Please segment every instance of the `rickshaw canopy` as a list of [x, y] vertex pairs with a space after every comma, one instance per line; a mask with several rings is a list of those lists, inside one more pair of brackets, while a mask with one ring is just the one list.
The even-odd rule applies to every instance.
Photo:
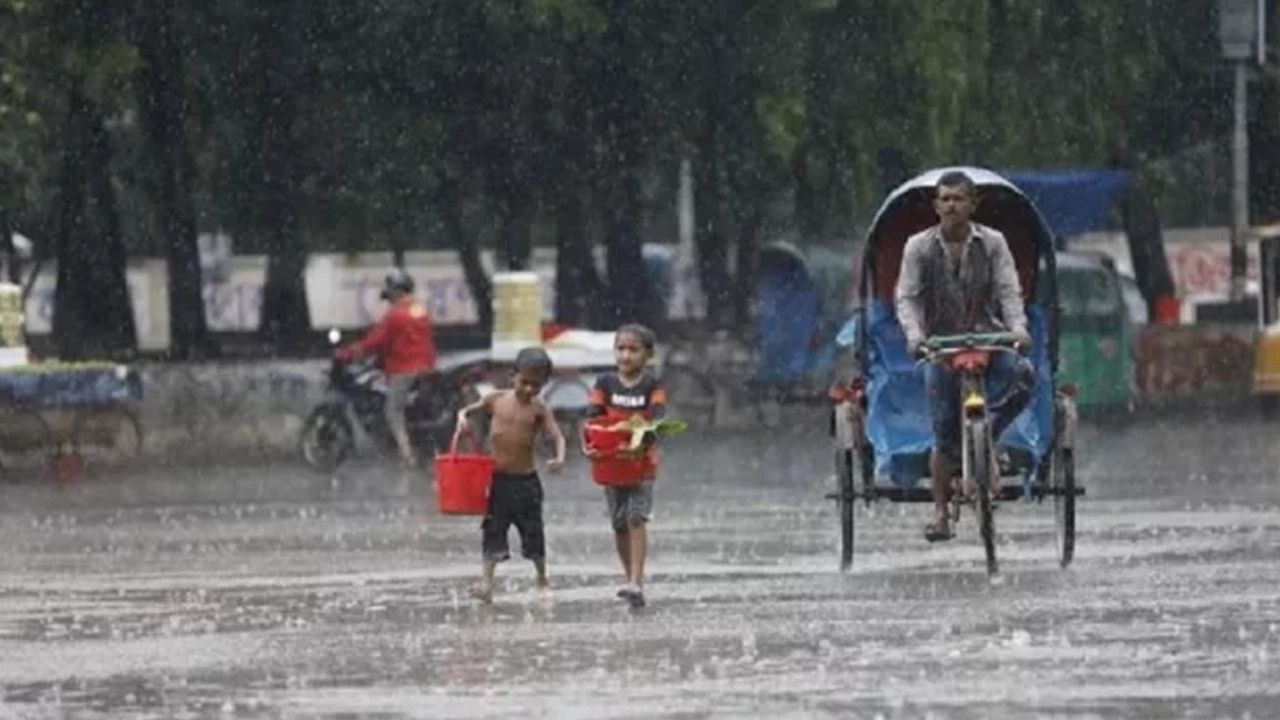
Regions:
[[909, 237], [938, 223], [933, 203], [938, 181], [945, 173], [956, 171], [965, 173], [978, 186], [979, 202], [973, 220], [1001, 231], [1005, 235], [1018, 268], [1024, 299], [1038, 298], [1037, 292], [1053, 293], [1051, 289], [1040, 290], [1038, 279], [1043, 275], [1052, 279], [1055, 247], [1053, 232], [1028, 196], [1007, 179], [988, 169], [959, 166], [929, 170], [907, 181], [891, 192], [875, 215], [865, 240], [861, 292], [864, 303], [873, 294], [880, 299], [892, 301], [905, 244]]

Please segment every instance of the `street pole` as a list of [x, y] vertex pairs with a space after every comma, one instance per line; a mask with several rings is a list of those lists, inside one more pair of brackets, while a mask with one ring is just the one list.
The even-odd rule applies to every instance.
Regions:
[[1238, 301], [1244, 300], [1247, 265], [1246, 243], [1249, 230], [1248, 183], [1248, 159], [1249, 155], [1247, 122], [1248, 84], [1248, 70], [1246, 61], [1239, 60], [1234, 63], [1234, 114], [1233, 149], [1232, 224], [1230, 265], [1231, 269], [1231, 300]]
[[1219, 38], [1223, 58], [1232, 63], [1234, 72], [1234, 124], [1232, 142], [1232, 199], [1230, 265], [1231, 272], [1230, 299], [1235, 303], [1244, 300], [1247, 269], [1247, 243], [1250, 230], [1248, 179], [1249, 155], [1247, 120], [1248, 112], [1248, 83], [1249, 61], [1255, 60], [1261, 63], [1265, 60], [1265, 32], [1266, 0], [1216, 0]]

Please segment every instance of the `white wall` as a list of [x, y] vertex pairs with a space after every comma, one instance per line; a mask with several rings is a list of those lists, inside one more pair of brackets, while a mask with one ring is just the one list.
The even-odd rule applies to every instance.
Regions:
[[[313, 328], [335, 327], [344, 329], [368, 327], [382, 314], [384, 307], [379, 297], [383, 275], [392, 263], [391, 253], [371, 253], [354, 256], [321, 253], [310, 257], [305, 278]], [[251, 331], [258, 328], [266, 263], [264, 256], [231, 256], [205, 269], [204, 294], [208, 324], [214, 331]], [[427, 302], [438, 325], [474, 324], [479, 317], [455, 251], [425, 251], [405, 253], [405, 265], [418, 283], [418, 295]], [[167, 268], [164, 260], [149, 258], [132, 260], [126, 271], [141, 348], [162, 349], [169, 345]], [[49, 334], [52, 326], [56, 268], [51, 262], [43, 268], [26, 302], [27, 335]], [[542, 278], [543, 312], [546, 319], [553, 318], [555, 249], [539, 247], [532, 258], [532, 268]], [[671, 305], [673, 317], [685, 317], [690, 286], [691, 262], [684, 273], [677, 273]], [[494, 265], [493, 253], [485, 253], [481, 260], [491, 273]]]

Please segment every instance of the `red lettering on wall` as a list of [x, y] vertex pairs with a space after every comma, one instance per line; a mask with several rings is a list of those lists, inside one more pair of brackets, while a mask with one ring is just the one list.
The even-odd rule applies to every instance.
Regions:
[[1252, 379], [1255, 338], [1253, 333], [1247, 330], [1195, 327], [1153, 326], [1144, 329], [1139, 338], [1136, 369], [1138, 389], [1141, 396], [1149, 398], [1164, 396], [1221, 393], [1247, 393]]

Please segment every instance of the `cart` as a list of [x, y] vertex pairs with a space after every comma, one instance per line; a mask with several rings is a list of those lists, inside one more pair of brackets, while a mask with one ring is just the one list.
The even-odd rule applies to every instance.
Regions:
[[1077, 428], [1076, 388], [1057, 378], [1058, 357], [1057, 296], [1053, 234], [1030, 199], [1008, 180], [987, 169], [963, 167], [933, 169], [910, 180], [890, 193], [872, 222], [864, 245], [857, 311], [839, 334], [839, 344], [851, 350], [856, 369], [843, 375], [830, 392], [832, 407], [829, 426], [835, 449], [837, 488], [826, 497], [837, 502], [840, 520], [840, 569], [850, 569], [854, 554], [856, 506], [878, 501], [932, 503], [927, 464], [933, 441], [922, 365], [907, 354], [905, 339], [894, 310], [894, 293], [906, 239], [938, 222], [931, 203], [937, 182], [944, 172], [961, 169], [977, 184], [981, 201], [973, 221], [998, 229], [1006, 236], [1019, 273], [1033, 342], [1029, 354], [1037, 379], [1031, 404], [993, 444], [992, 453], [979, 464], [1000, 476], [999, 493], [973, 505], [983, 530], [988, 572], [998, 573], [993, 502], [1020, 499], [1036, 503], [1049, 499], [1053, 502], [1059, 562], [1065, 568], [1074, 556], [1076, 499], [1085, 493], [1075, 477], [1075, 447]]
[[11, 473], [35, 460], [61, 479], [73, 479], [80, 471], [86, 458], [104, 462], [133, 458], [141, 453], [143, 437], [139, 408], [142, 396], [141, 382], [137, 373], [126, 366], [109, 363], [55, 363], [23, 365], [0, 369], [0, 466]]

